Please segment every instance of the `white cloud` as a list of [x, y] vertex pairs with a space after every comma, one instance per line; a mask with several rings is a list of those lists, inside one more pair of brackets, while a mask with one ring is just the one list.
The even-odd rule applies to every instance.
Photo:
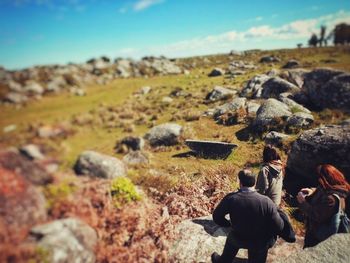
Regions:
[[128, 55], [138, 57], [145, 55], [165, 55], [174, 57], [177, 56], [186, 56], [221, 52], [225, 52], [230, 49], [270, 48], [276, 47], [277, 43], [283, 43], [293, 47], [298, 42], [306, 41], [312, 33], [319, 33], [321, 25], [326, 25], [328, 32], [337, 24], [341, 22], [345, 22], [350, 23], [350, 11], [342, 11], [312, 19], [297, 20], [278, 27], [274, 27], [270, 25], [263, 25], [252, 27], [245, 31], [238, 31], [234, 30], [215, 35], [210, 35], [203, 37], [198, 37], [159, 46], [148, 47], [142, 49], [129, 49]]
[[141, 11], [150, 7], [154, 5], [159, 4], [163, 2], [163, 0], [138, 0], [133, 6], [134, 11]]

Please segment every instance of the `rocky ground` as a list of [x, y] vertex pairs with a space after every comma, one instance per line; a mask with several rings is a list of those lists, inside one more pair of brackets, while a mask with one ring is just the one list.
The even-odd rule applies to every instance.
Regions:
[[[330, 47], [287, 50], [235, 52], [229, 54], [173, 60], [149, 57], [136, 61], [117, 59], [113, 62], [108, 58], [93, 59], [82, 65], [44, 66], [16, 71], [0, 70], [0, 201], [0, 262], [32, 262], [69, 262], [73, 258], [81, 262], [208, 262], [211, 253], [222, 249], [226, 233], [211, 221], [210, 215], [215, 206], [225, 194], [237, 189], [237, 171], [243, 167], [250, 167], [258, 172], [264, 143], [270, 143], [279, 148], [287, 167], [283, 207], [290, 215], [298, 236], [296, 244], [288, 244], [280, 240], [270, 252], [268, 262], [282, 261], [292, 254], [289, 263], [301, 252], [303, 229], [302, 221], [293, 197], [299, 188], [315, 184], [314, 165], [326, 162], [333, 164], [343, 171], [346, 176], [350, 176], [350, 47]], [[338, 243], [349, 244], [349, 237], [345, 236], [330, 241], [314, 253], [318, 255]], [[329, 262], [335, 255], [327, 251], [322, 258]], [[237, 262], [245, 262], [246, 252], [242, 251]], [[299, 254], [301, 258], [319, 258], [314, 256]], [[337, 262], [347, 262], [345, 253]], [[206, 141], [225, 142], [221, 144], [213, 144]], [[228, 153], [223, 155], [215, 154], [223, 151]]]

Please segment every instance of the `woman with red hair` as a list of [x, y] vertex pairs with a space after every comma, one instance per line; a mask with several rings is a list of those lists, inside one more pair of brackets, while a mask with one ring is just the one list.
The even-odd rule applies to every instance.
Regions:
[[306, 227], [306, 232], [304, 244], [304, 248], [314, 246], [326, 239], [332, 234], [325, 234], [325, 226], [328, 226], [334, 215], [338, 213], [340, 207], [344, 212], [345, 206], [345, 199], [350, 191], [350, 186], [343, 174], [338, 169], [331, 165], [325, 164], [317, 167], [317, 172], [319, 185], [316, 189], [304, 188], [298, 193], [297, 198], [300, 207], [306, 216], [307, 220]]

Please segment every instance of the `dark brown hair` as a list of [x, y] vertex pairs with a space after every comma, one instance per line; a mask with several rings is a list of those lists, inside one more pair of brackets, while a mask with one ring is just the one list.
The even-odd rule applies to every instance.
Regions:
[[281, 160], [281, 158], [277, 151], [274, 147], [270, 145], [266, 145], [264, 148], [263, 153], [263, 162], [267, 163], [274, 160]]
[[241, 185], [245, 187], [251, 187], [255, 185], [256, 179], [256, 175], [254, 175], [249, 169], [245, 169], [240, 171], [239, 171], [238, 175]]

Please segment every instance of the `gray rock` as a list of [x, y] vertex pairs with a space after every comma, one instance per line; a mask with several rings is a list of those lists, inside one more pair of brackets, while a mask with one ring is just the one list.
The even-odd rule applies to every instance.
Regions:
[[173, 102], [173, 99], [171, 97], [167, 96], [166, 96], [162, 98], [161, 102], [164, 104], [169, 104]]
[[27, 96], [20, 93], [11, 92], [7, 94], [6, 95], [4, 101], [16, 104], [20, 104], [25, 102], [28, 101], [28, 97]]
[[29, 159], [36, 160], [41, 160], [45, 159], [45, 157], [42, 153], [40, 149], [37, 145], [31, 144], [27, 144], [29, 145], [22, 146], [20, 149], [20, 153], [29, 158]]
[[6, 126], [3, 128], [3, 132], [6, 133], [8, 133], [16, 130], [17, 129], [17, 125], [13, 124]]
[[216, 118], [224, 114], [229, 112], [233, 112], [241, 108], [245, 108], [246, 106], [246, 98], [236, 98], [232, 100], [232, 101], [219, 106], [214, 109], [214, 118]]
[[292, 115], [292, 116], [288, 118], [287, 123], [287, 124], [289, 127], [306, 128], [310, 127], [310, 126], [314, 121], [314, 116], [309, 113], [301, 112], [297, 112]]
[[166, 123], [154, 127], [149, 131], [145, 134], [144, 138], [149, 142], [151, 146], [159, 146], [163, 145], [168, 146], [177, 144], [179, 142], [179, 138], [182, 132], [182, 128], [180, 125], [171, 123]]
[[300, 66], [300, 63], [296, 60], [292, 60], [294, 59], [290, 60], [281, 68], [287, 69], [296, 68]]
[[350, 262], [350, 249], [349, 251], [350, 243], [350, 234], [336, 234], [327, 239], [316, 246], [311, 248], [304, 249], [292, 254], [288, 257], [284, 259], [278, 259], [277, 257], [276, 263], [301, 263], [299, 262], [308, 263], [331, 263], [329, 262], [345, 263]]
[[288, 70], [286, 76], [285, 75], [286, 80], [293, 84], [294, 84], [300, 88], [302, 88], [304, 83], [305, 74], [309, 73], [310, 72], [304, 69], [291, 69], [293, 70]]
[[277, 57], [269, 55], [270, 56], [265, 56], [260, 59], [260, 63], [275, 63], [280, 62], [280, 59]]
[[240, 94], [240, 96], [252, 98], [261, 98], [261, 94], [263, 89], [262, 85], [272, 77], [262, 74], [264, 75], [257, 75], [250, 79], [242, 90]]
[[91, 176], [112, 179], [116, 177], [126, 175], [126, 170], [125, 166], [122, 161], [114, 157], [102, 154], [97, 152], [91, 151], [86, 151], [79, 156], [77, 161], [74, 167], [74, 169], [77, 174], [89, 175]]
[[293, 144], [288, 159], [287, 166], [291, 173], [302, 178], [307, 178], [312, 180], [317, 183], [315, 168], [320, 164], [328, 163], [333, 165], [342, 171], [349, 181], [350, 177], [350, 125], [333, 125], [312, 129], [304, 132], [300, 136]]
[[97, 235], [94, 229], [82, 221], [74, 218], [59, 219], [46, 224], [36, 226], [32, 228], [30, 234], [37, 241], [37, 245], [49, 251], [50, 262], [57, 263], [68, 263], [72, 262], [77, 263], [83, 262], [90, 263], [94, 263], [96, 259], [94, 253], [94, 248], [97, 243]]
[[303, 88], [304, 92], [307, 94], [311, 101], [316, 107], [323, 108], [349, 108], [350, 92], [350, 75], [345, 73], [341, 71], [330, 69], [317, 69], [305, 74], [305, 78]]
[[311, 114], [311, 111], [306, 108], [303, 106], [299, 104], [293, 100], [289, 98], [284, 98], [280, 96], [280, 100], [289, 107], [292, 113], [301, 112], [302, 112], [306, 113]]
[[10, 91], [17, 92], [21, 92], [23, 91], [22, 86], [22, 85], [17, 82], [13, 81], [14, 80], [9, 80], [7, 84], [8, 87]]
[[140, 137], [129, 136], [125, 137], [116, 144], [116, 147], [115, 147], [118, 152], [122, 152], [121, 149], [121, 148], [125, 146], [127, 148], [127, 152], [128, 150], [137, 151], [142, 150], [144, 146], [144, 139], [141, 137]]
[[213, 90], [207, 94], [206, 98], [204, 99], [211, 101], [215, 101], [228, 99], [235, 95], [237, 92], [237, 91], [229, 89], [219, 86], [215, 86]]
[[255, 126], [262, 129], [268, 126], [274, 125], [276, 122], [276, 120], [281, 118], [285, 120], [292, 115], [287, 105], [275, 99], [271, 98], [271, 99], [266, 100], [259, 108], [256, 114], [257, 115], [255, 120], [254, 121], [254, 126]]
[[340, 125], [350, 125], [350, 118], [348, 119], [347, 119], [341, 122]]
[[215, 68], [207, 75], [210, 77], [212, 77], [221, 76], [225, 74], [225, 71], [223, 69], [219, 68]]
[[145, 164], [149, 163], [149, 159], [140, 151], [130, 151], [128, 154], [123, 157], [123, 160], [126, 164], [131, 165]]
[[147, 86], [145, 86], [141, 88], [140, 93], [140, 94], [144, 95], [148, 94], [151, 90], [151, 87]]
[[269, 144], [274, 145], [279, 147], [282, 146], [284, 141], [290, 138], [290, 136], [285, 134], [274, 131], [272, 131], [267, 134], [266, 135], [264, 139], [266, 144]]
[[38, 83], [33, 81], [30, 81], [26, 83], [26, 84], [23, 88], [24, 91], [29, 94], [36, 95], [40, 95], [44, 92], [44, 88], [39, 84]]
[[58, 92], [67, 85], [67, 83], [65, 79], [61, 76], [57, 76], [48, 82], [47, 85], [46, 90], [50, 92]]
[[299, 92], [300, 90], [298, 87], [287, 81], [281, 78], [277, 77], [273, 77], [265, 82], [262, 86], [263, 90], [262, 91], [262, 97], [265, 98], [278, 98], [279, 94], [286, 92], [295, 93]]
[[[175, 259], [175, 262], [211, 262], [210, 257], [214, 251], [220, 253], [222, 252], [229, 229], [225, 228], [221, 228], [214, 223], [211, 216], [207, 216], [191, 220], [185, 220], [176, 227], [176, 230], [179, 234], [179, 239], [175, 240], [170, 248], [169, 255]], [[241, 250], [238, 256], [242, 256], [242, 250]]]
[[257, 103], [252, 101], [248, 101], [246, 104], [246, 106], [247, 112], [249, 116], [255, 116], [260, 106], [261, 105]]

